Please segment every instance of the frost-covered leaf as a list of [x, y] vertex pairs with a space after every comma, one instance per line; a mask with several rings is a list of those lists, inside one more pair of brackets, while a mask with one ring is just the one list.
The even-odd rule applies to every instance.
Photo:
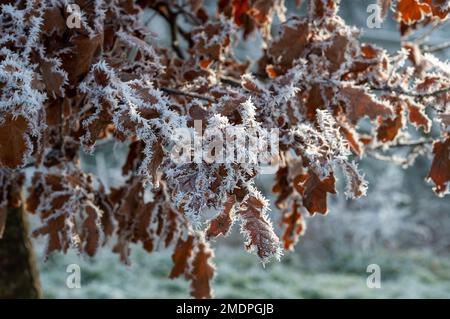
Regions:
[[434, 142], [433, 149], [434, 157], [428, 176], [429, 179], [433, 181], [435, 185], [434, 190], [438, 195], [442, 196], [446, 195], [449, 191], [450, 173], [450, 138], [446, 137], [448, 138], [443, 141], [438, 141]]
[[413, 124], [414, 126], [418, 128], [422, 128], [425, 133], [429, 133], [431, 128], [432, 123], [430, 119], [425, 112], [425, 107], [417, 103], [410, 99], [406, 99], [405, 102], [407, 106], [409, 122]]
[[172, 257], [174, 264], [170, 274], [171, 279], [184, 275], [186, 279], [191, 280], [191, 295], [197, 299], [210, 298], [212, 297], [212, 289], [210, 283], [214, 275], [215, 269], [210, 259], [214, 256], [213, 252], [209, 246], [204, 240], [202, 234], [198, 233], [188, 235], [187, 239], [179, 238]]
[[70, 40], [72, 47], [69, 52], [62, 54], [62, 63], [63, 69], [67, 72], [70, 83], [74, 83], [82, 77], [87, 74], [94, 60], [95, 56], [100, 50], [103, 39], [102, 34], [98, 34], [94, 36], [77, 35], [72, 37]]
[[422, 20], [427, 15], [431, 14], [431, 8], [429, 4], [425, 1], [417, 0], [398, 0], [397, 7], [397, 19], [407, 24], [411, 24], [418, 21]]
[[141, 179], [136, 177], [131, 177], [128, 186], [124, 186], [120, 190], [116, 190], [117, 203], [115, 207], [114, 215], [118, 223], [117, 228], [117, 242], [113, 250], [119, 254], [123, 262], [128, 263], [129, 247], [130, 242], [141, 243], [144, 249], [151, 253], [159, 245], [169, 246], [177, 237], [181, 230], [183, 221], [179, 213], [174, 210], [165, 202], [166, 198], [165, 192], [162, 188], [153, 192], [153, 199], [149, 202], [145, 197], [146, 190]]
[[100, 245], [100, 225], [101, 213], [97, 207], [92, 204], [87, 204], [85, 209], [86, 209], [87, 216], [82, 226], [83, 227], [83, 231], [82, 235], [85, 242], [84, 247], [84, 251], [90, 256], [94, 256], [97, 250]]
[[359, 136], [357, 132], [352, 127], [345, 125], [341, 124], [340, 130], [342, 134], [346, 139], [351, 149], [356, 155], [361, 156], [363, 153], [363, 146], [360, 140], [359, 141]]
[[43, 31], [50, 35], [54, 33], [61, 35], [63, 34], [66, 28], [66, 20], [61, 9], [63, 9], [56, 6], [52, 6], [54, 7], [48, 7], [45, 11], [43, 19], [44, 20], [43, 27], [42, 26]]
[[279, 239], [274, 232], [273, 227], [267, 216], [266, 210], [268, 209], [266, 200], [257, 193], [254, 193], [247, 196], [240, 205], [239, 210], [236, 214], [241, 222], [241, 230], [246, 240], [245, 244], [247, 249], [251, 252], [255, 251], [264, 263], [273, 258], [279, 259], [281, 254]]
[[49, 94], [59, 96], [63, 96], [63, 87], [67, 80], [67, 75], [60, 67], [60, 61], [55, 59], [47, 59], [42, 56], [39, 60], [43, 79]]
[[367, 189], [368, 184], [363, 175], [361, 175], [354, 163], [345, 162], [343, 165], [343, 170], [345, 175], [346, 181], [346, 186], [345, 195], [349, 198], [353, 199], [361, 197], [366, 195]]
[[[45, 174], [40, 172], [36, 172], [33, 177], [33, 182], [29, 189], [29, 196], [27, 200], [27, 209], [39, 215], [44, 225], [33, 231], [33, 236], [47, 236], [47, 241], [46, 256], [55, 251], [61, 251], [66, 252], [71, 246], [92, 255], [93, 255], [100, 243], [99, 239], [101, 211], [94, 204], [92, 200], [94, 199], [92, 181], [90, 176], [78, 171], [60, 173], [58, 174]], [[80, 229], [81, 224], [85, 226]]]
[[300, 211], [300, 205], [295, 199], [292, 204], [292, 209], [286, 209], [283, 213], [282, 219], [282, 223], [285, 227], [282, 238], [284, 245], [284, 249], [289, 250], [293, 250], [295, 245], [297, 242], [300, 236], [304, 234], [306, 227], [306, 225]]
[[331, 17], [335, 15], [338, 9], [338, 4], [336, 1], [332, 0], [311, 0], [309, 11], [309, 15], [310, 14], [312, 18], [317, 18], [319, 19], [327, 17]]
[[294, 180], [294, 186], [297, 191], [302, 195], [303, 200], [303, 204], [310, 214], [313, 215], [316, 213], [327, 214], [328, 210], [327, 205], [327, 193], [336, 194], [335, 185], [335, 179], [333, 174], [327, 177], [322, 180], [318, 177], [316, 173], [311, 171], [306, 174], [300, 175]]
[[214, 255], [209, 245], [200, 239], [194, 252], [195, 255], [192, 261], [192, 270], [189, 276], [191, 283], [191, 295], [197, 299], [212, 298], [212, 290], [210, 284], [210, 282], [213, 278], [215, 272], [215, 268], [212, 263], [211, 259]]
[[[288, 69], [292, 67], [294, 60], [301, 58], [303, 55], [310, 39], [309, 26], [305, 20], [294, 17], [287, 21], [282, 27], [278, 36], [274, 38], [268, 51], [269, 56], [273, 58], [276, 62], [276, 67], [277, 71], [285, 73]], [[296, 38], [295, 42], [291, 41]]]
[[395, 118], [379, 118], [379, 125], [377, 129], [377, 139], [384, 143], [392, 141], [396, 138], [400, 131], [405, 125], [404, 120], [404, 106], [402, 101], [396, 101], [395, 108]]
[[345, 111], [349, 119], [352, 123], [356, 123], [360, 119], [366, 116], [373, 120], [379, 116], [384, 118], [392, 115], [392, 111], [390, 105], [385, 102], [377, 101], [375, 97], [368, 93], [365, 89], [357, 87], [351, 86], [345, 86], [341, 88], [340, 93], [342, 97], [345, 104]]
[[229, 232], [234, 221], [234, 208], [236, 200], [236, 196], [232, 194], [227, 200], [224, 205], [223, 210], [215, 218], [211, 220], [206, 231], [206, 239], [217, 237], [220, 235], [227, 236]]
[[275, 183], [273, 186], [272, 191], [279, 194], [275, 203], [278, 208], [283, 208], [284, 206], [284, 201], [292, 194], [293, 190], [293, 188], [290, 182], [289, 177], [289, 166], [284, 166], [286, 167], [280, 167], [277, 172], [275, 178]]
[[157, 171], [163, 160], [164, 156], [164, 151], [162, 147], [160, 142], [158, 142], [153, 145], [152, 150], [152, 158], [150, 162], [148, 167], [150, 175], [152, 176], [152, 180], [153, 184], [158, 185], [158, 180]]
[[282, 22], [285, 18], [285, 13], [286, 9], [284, 6], [284, 1], [278, 0], [231, 0], [225, 1], [221, 0], [218, 4], [219, 13], [220, 12], [233, 19], [234, 23], [238, 26], [244, 28], [244, 36], [247, 37], [256, 27], [261, 28], [265, 37], [269, 36], [271, 21], [272, 23], [272, 15], [275, 13]]
[[171, 271], [170, 276], [172, 279], [184, 274], [189, 268], [189, 261], [193, 253], [194, 236], [190, 235], [185, 241], [180, 237], [176, 245], [172, 258], [174, 265]]
[[6, 113], [4, 118], [0, 120], [0, 167], [5, 168], [17, 168], [23, 165], [26, 156], [31, 150], [31, 143], [28, 134], [28, 122], [23, 116], [14, 117], [11, 113]]

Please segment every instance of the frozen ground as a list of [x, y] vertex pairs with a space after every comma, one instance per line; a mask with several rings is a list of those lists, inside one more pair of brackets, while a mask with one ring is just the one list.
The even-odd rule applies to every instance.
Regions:
[[[218, 270], [214, 283], [215, 296], [219, 298], [450, 298], [450, 260], [422, 251], [392, 252], [380, 252], [357, 257], [351, 255], [335, 257], [330, 256], [307, 264], [298, 253], [286, 254], [280, 263], [274, 262], [263, 268], [255, 256], [249, 255], [240, 248], [218, 247], [215, 260]], [[134, 247], [132, 254], [132, 266], [125, 266], [119, 262], [117, 256], [104, 249], [93, 259], [78, 256], [72, 253], [67, 255], [55, 254], [44, 264], [42, 254], [38, 255], [43, 289], [46, 298], [188, 298], [188, 283], [182, 279], [172, 280], [167, 278], [172, 265], [170, 255], [167, 251], [148, 254], [138, 247]], [[366, 266], [375, 262], [381, 266], [381, 289], [369, 289], [366, 285]], [[66, 266], [76, 262], [81, 268], [81, 289], [66, 288]]]

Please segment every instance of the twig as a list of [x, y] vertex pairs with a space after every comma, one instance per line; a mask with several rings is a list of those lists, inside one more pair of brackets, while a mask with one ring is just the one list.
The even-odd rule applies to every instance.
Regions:
[[418, 156], [425, 154], [425, 146], [432, 143], [434, 141], [431, 139], [423, 139], [415, 141], [408, 141], [397, 143], [398, 144], [389, 145], [390, 148], [401, 147], [411, 147], [406, 156], [400, 157], [394, 154], [389, 154], [387, 155], [376, 152], [385, 145], [378, 145], [377, 147], [367, 150], [366, 154], [369, 156], [379, 160], [385, 161], [389, 161], [403, 166], [403, 167], [407, 167], [412, 165]]
[[428, 47], [430, 46], [425, 47], [423, 50], [423, 52], [428, 53], [432, 53], [445, 50], [449, 48], [450, 48], [450, 41], [446, 42], [445, 42], [439, 45]]
[[[172, 48], [176, 54], [180, 59], [184, 59], [184, 55], [180, 47], [179, 46], [177, 38], [178, 27], [176, 21], [177, 17], [177, 13], [172, 12], [169, 7], [170, 6], [160, 3], [158, 3], [153, 9], [158, 13], [165, 19], [169, 26], [171, 35], [171, 44]], [[164, 12], [165, 10], [167, 14]]]
[[228, 84], [235, 87], [242, 87], [240, 82], [238, 80], [228, 77], [223, 76], [219, 78], [222, 83]]
[[[433, 143], [434, 140], [430, 138], [426, 139], [412, 140], [402, 141], [395, 144], [390, 144], [389, 147], [392, 148], [409, 147], [413, 147], [422, 146]], [[385, 146], [384, 144], [381, 144], [371, 149], [374, 150], [379, 149]]]
[[404, 95], [421, 98], [430, 97], [449, 92], [450, 91], [450, 87], [444, 88], [429, 92], [423, 93], [417, 93], [409, 91], [405, 91], [403, 88], [399, 87], [391, 87], [387, 86], [381, 87], [373, 87], [372, 85], [371, 89], [377, 91], [389, 91], [398, 93]]
[[418, 45], [422, 44], [425, 40], [426, 42], [427, 37], [431, 35], [433, 32], [442, 27], [445, 26], [448, 20], [444, 21], [441, 21], [433, 26], [433, 27], [429, 29], [421, 35], [412, 41], [414, 43]]
[[175, 3], [173, 4], [176, 9], [178, 9], [178, 12], [176, 13], [181, 13], [192, 20], [190, 21], [193, 22], [198, 26], [202, 24], [202, 22], [195, 16], [190, 12], [185, 10], [183, 7]]
[[163, 88], [159, 88], [160, 90], [165, 92], [169, 94], [178, 95], [188, 96], [194, 98], [210, 102], [213, 102], [213, 99], [209, 97], [208, 97], [193, 93], [185, 92], [179, 90], [167, 88], [161, 87]]

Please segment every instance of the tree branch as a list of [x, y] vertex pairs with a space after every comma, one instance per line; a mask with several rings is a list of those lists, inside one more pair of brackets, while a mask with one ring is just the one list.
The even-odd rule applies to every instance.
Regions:
[[180, 47], [179, 46], [177, 37], [178, 27], [176, 21], [177, 17], [177, 13], [172, 12], [167, 4], [158, 3], [154, 8], [153, 6], [153, 10], [154, 10], [161, 15], [160, 16], [164, 18], [168, 24], [170, 29], [171, 39], [171, 44], [172, 48], [176, 54], [180, 59], [184, 59], [184, 55]]
[[431, 34], [440, 28], [444, 27], [447, 24], [448, 20], [444, 20], [446, 21], [441, 21], [434, 25], [429, 29], [421, 35], [417, 37], [418, 38], [412, 40], [412, 42], [418, 45], [423, 44]]
[[222, 76], [221, 78], [220, 76], [220, 81], [223, 83], [228, 84], [235, 87], [242, 87], [241, 83], [237, 80], [233, 78], [229, 77]]
[[446, 93], [450, 91], [450, 87], [444, 88], [429, 92], [423, 93], [418, 93], [404, 90], [403, 88], [399, 87], [391, 87], [387, 86], [381, 87], [377, 87], [371, 86], [370, 88], [375, 91], [388, 91], [393, 92], [404, 95], [420, 98], [431, 97]]
[[190, 12], [185, 9], [185, 8], [181, 6], [176, 3], [173, 3], [174, 7], [178, 10], [176, 14], [180, 13], [184, 15], [191, 20], [192, 23], [198, 26], [202, 24], [202, 22], [194, 15]]
[[[430, 138], [426, 139], [425, 138], [423, 139], [415, 140], [411, 140], [401, 141], [395, 144], [390, 144], [389, 147], [392, 148], [411, 147], [423, 146], [428, 144], [432, 144], [434, 140]], [[379, 149], [385, 146], [384, 144], [380, 144], [373, 148], [372, 149], [372, 150]]]
[[199, 99], [202, 100], [210, 102], [213, 102], [213, 99], [209, 97], [203, 96], [198, 94], [186, 92], [184, 92], [180, 90], [173, 89], [161, 87], [159, 89], [169, 94], [177, 95], [181, 95]]

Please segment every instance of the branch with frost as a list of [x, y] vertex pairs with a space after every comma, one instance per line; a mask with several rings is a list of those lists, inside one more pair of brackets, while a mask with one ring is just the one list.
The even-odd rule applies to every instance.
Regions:
[[[424, 139], [415, 140], [397, 141], [397, 143], [390, 144], [388, 148], [393, 148], [412, 147], [423, 146], [432, 144], [434, 140], [430, 138], [422, 138]], [[369, 149], [375, 150], [376, 149], [381, 149], [385, 147], [385, 145], [381, 144], [379, 144], [374, 147]]]
[[450, 87], [440, 89], [429, 92], [421, 93], [405, 90], [404, 88], [398, 87], [393, 87], [389, 86], [385, 85], [387, 86], [378, 87], [374, 86], [370, 86], [370, 89], [376, 91], [382, 91], [393, 92], [404, 95], [412, 97], [420, 98], [433, 97], [438, 96], [438, 95], [450, 92]]
[[169, 94], [176, 95], [180, 95], [198, 99], [210, 102], [213, 102], [214, 100], [212, 98], [208, 97], [198, 94], [187, 92], [185, 92], [180, 90], [169, 88], [164, 87], [160, 87], [159, 89]]

